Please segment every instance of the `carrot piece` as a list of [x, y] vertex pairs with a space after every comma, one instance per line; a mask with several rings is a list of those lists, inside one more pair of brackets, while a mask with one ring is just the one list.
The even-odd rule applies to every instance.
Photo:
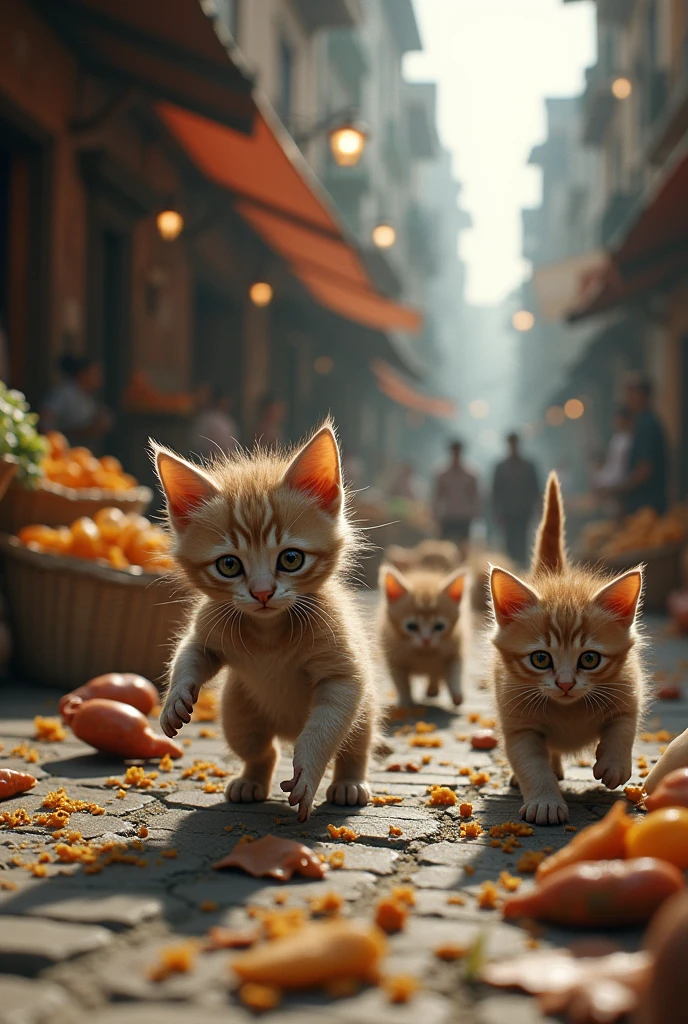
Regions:
[[584, 861], [611, 860], [625, 857], [625, 846], [626, 834], [633, 823], [626, 813], [626, 806], [623, 801], [617, 801], [603, 819], [585, 828], [573, 838], [571, 842], [541, 863], [536, 871], [536, 879], [539, 881], [572, 864]]

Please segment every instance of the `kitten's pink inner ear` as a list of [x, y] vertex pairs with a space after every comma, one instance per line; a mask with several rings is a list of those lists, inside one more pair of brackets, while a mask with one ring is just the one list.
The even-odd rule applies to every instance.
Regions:
[[388, 602], [392, 603], [407, 594], [407, 590], [397, 576], [390, 572], [386, 572], [384, 580], [384, 584], [385, 592]]
[[465, 582], [465, 575], [462, 573], [449, 583], [445, 590], [447, 596], [458, 604], [461, 600], [463, 594]]
[[538, 599], [536, 594], [516, 577], [502, 569], [496, 567], [491, 570], [490, 584], [496, 619], [500, 625], [504, 625], [511, 621], [515, 615], [537, 603]]
[[334, 434], [326, 427], [317, 433], [295, 458], [285, 474], [284, 482], [292, 488], [304, 491], [314, 496], [323, 509], [330, 509], [341, 497], [341, 474], [338, 450]]
[[157, 468], [166, 496], [169, 510], [173, 520], [182, 523], [187, 522], [191, 512], [215, 493], [214, 485], [206, 474], [190, 465], [161, 451], [157, 458]]
[[630, 626], [635, 617], [642, 586], [642, 575], [640, 570], [631, 570], [602, 589], [596, 596], [595, 601], [601, 607], [623, 623]]

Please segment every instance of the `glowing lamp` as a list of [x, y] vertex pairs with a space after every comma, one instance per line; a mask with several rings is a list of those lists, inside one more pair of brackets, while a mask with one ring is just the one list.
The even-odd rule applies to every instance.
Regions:
[[262, 308], [267, 306], [271, 303], [273, 296], [273, 289], [269, 283], [262, 281], [257, 281], [252, 284], [249, 290], [249, 295], [250, 299], [255, 306]]
[[184, 220], [181, 214], [176, 210], [172, 208], [168, 208], [158, 213], [156, 220], [156, 225], [161, 238], [166, 241], [171, 242], [177, 239], [182, 231], [184, 226]]
[[525, 332], [529, 331], [533, 328], [535, 321], [534, 315], [529, 310], [519, 310], [512, 315], [512, 325], [515, 330], [521, 332]]
[[314, 361], [313, 367], [316, 373], [324, 376], [329, 374], [334, 369], [334, 362], [332, 358], [328, 356], [319, 356]]
[[396, 241], [396, 230], [390, 223], [382, 222], [375, 226], [372, 232], [372, 240], [376, 247], [384, 249], [392, 247]]
[[575, 420], [582, 417], [585, 410], [584, 404], [580, 399], [574, 398], [567, 401], [564, 406], [564, 412], [567, 418]]
[[351, 122], [336, 126], [328, 134], [332, 156], [338, 166], [345, 167], [352, 167], [357, 165], [363, 153], [368, 136], [366, 129], [362, 125]]
[[611, 90], [614, 97], [620, 100], [625, 100], [631, 96], [633, 89], [632, 81], [625, 77], [618, 77], [611, 83]]

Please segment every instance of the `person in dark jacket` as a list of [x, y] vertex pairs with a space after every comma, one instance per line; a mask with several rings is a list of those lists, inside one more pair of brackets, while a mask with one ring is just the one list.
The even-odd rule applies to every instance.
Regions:
[[653, 508], [660, 515], [665, 513], [668, 505], [667, 486], [667, 445], [664, 427], [652, 408], [652, 385], [647, 377], [639, 376], [631, 378], [626, 388], [626, 403], [633, 415], [633, 434], [627, 464], [627, 474], [617, 490], [625, 500], [625, 513], [631, 514], [645, 507]]
[[527, 561], [527, 546], [528, 530], [531, 519], [541, 499], [541, 492], [534, 464], [520, 455], [518, 434], [512, 433], [507, 436], [509, 455], [495, 467], [492, 495], [493, 513], [503, 530], [506, 550], [510, 558], [520, 566], [524, 566]]

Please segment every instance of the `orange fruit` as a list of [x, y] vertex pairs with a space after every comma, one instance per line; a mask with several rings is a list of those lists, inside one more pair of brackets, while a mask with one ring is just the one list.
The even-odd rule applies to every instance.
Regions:
[[680, 869], [688, 869], [688, 808], [670, 807], [652, 812], [632, 826], [626, 834], [626, 853], [628, 858], [655, 857], [673, 864]]
[[108, 548], [108, 560], [110, 565], [114, 568], [122, 570], [129, 568], [130, 564], [120, 546], [114, 545]]
[[126, 521], [122, 527], [118, 540], [119, 545], [129, 557], [128, 550], [129, 546], [138, 534], [144, 534], [151, 529], [151, 523], [144, 517], [138, 514], [130, 513], [125, 517]]
[[150, 560], [158, 555], [166, 553], [168, 545], [166, 536], [160, 531], [150, 527], [147, 531], [136, 533], [126, 547], [126, 554], [132, 563], [145, 567]]
[[83, 466], [90, 460], [94, 458], [92, 453], [88, 448], [79, 446], [70, 449], [68, 453], [69, 459]]
[[102, 555], [102, 547], [100, 531], [93, 520], [88, 517], [82, 517], [74, 522], [71, 527], [71, 537], [70, 554], [76, 557], [94, 559]]
[[46, 438], [50, 446], [50, 454], [54, 459], [66, 451], [69, 447], [67, 439], [64, 435], [56, 431], [47, 431]]
[[99, 510], [93, 517], [103, 539], [107, 542], [112, 544], [117, 542], [120, 534], [127, 520], [125, 515], [119, 508], [113, 507], [106, 507]]
[[44, 546], [48, 545], [53, 541], [56, 531], [44, 525], [29, 525], [24, 527], [19, 531], [18, 538], [22, 544], [28, 545], [34, 543]]
[[122, 465], [116, 457], [107, 455], [100, 458], [100, 464], [101, 468], [109, 473], [120, 474], [122, 473]]
[[69, 552], [71, 546], [72, 536], [69, 527], [58, 527], [53, 531], [53, 535], [49, 542], [45, 541], [45, 546], [51, 551], [57, 554], [65, 554]]

